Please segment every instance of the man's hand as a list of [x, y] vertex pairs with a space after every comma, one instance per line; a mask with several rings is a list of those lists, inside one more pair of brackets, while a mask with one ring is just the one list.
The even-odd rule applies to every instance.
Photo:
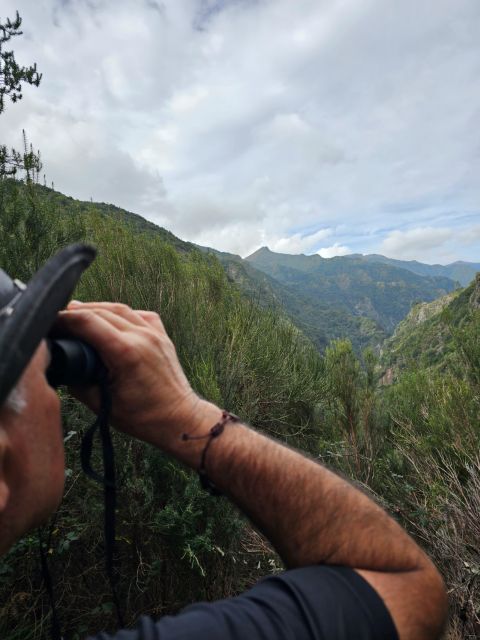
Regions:
[[[167, 334], [160, 318], [156, 313], [145, 311], [135, 311], [125, 305], [110, 303], [83, 303], [71, 302], [66, 311], [60, 313], [58, 325], [59, 329], [77, 337], [92, 345], [99, 353], [110, 374], [113, 404], [112, 411], [112, 423], [120, 430], [138, 438], [166, 449], [173, 438], [178, 440], [180, 433], [198, 425], [206, 404], [193, 391], [179, 363], [174, 346]], [[98, 389], [76, 389], [73, 393], [94, 410], [98, 409]]]

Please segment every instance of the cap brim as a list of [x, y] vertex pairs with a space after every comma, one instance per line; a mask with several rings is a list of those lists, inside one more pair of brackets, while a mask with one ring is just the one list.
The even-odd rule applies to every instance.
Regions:
[[67, 247], [51, 258], [32, 278], [15, 303], [11, 315], [0, 320], [0, 407], [15, 385], [38, 347], [42, 339], [46, 337], [53, 325], [59, 311], [65, 307], [84, 270], [89, 266], [96, 256], [96, 250], [89, 245], [75, 244]]

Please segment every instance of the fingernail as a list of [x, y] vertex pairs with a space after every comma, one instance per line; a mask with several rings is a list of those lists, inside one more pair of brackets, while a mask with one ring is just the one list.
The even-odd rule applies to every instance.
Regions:
[[80, 301], [78, 300], [71, 300], [69, 304], [68, 303], [68, 307], [72, 306], [76, 306], [84, 304]]

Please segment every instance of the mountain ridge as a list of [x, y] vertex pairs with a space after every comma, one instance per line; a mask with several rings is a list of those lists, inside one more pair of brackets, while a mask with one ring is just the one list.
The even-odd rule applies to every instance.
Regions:
[[[138, 215], [111, 204], [80, 201], [45, 187], [39, 187], [53, 202], [72, 214], [85, 212], [94, 209], [103, 215], [121, 220], [131, 226], [136, 232], [159, 235], [181, 253], [199, 250], [212, 254], [219, 260], [229, 279], [247, 296], [263, 307], [272, 307], [283, 313], [312, 340], [319, 350], [323, 351], [329, 342], [336, 338], [350, 338], [358, 353], [368, 346], [379, 350], [384, 340], [407, 314], [413, 302], [434, 299], [455, 288], [455, 283], [448, 279], [437, 281], [416, 275], [410, 276], [408, 271], [391, 265], [365, 261], [354, 256], [338, 257], [329, 259], [318, 256], [278, 254], [263, 246], [246, 259], [234, 254], [196, 245], [182, 240], [166, 229]], [[262, 257], [275, 260], [280, 256], [288, 263], [286, 273], [294, 278], [279, 278], [277, 273], [267, 273], [255, 264], [255, 258]], [[393, 316], [385, 318], [379, 306], [384, 290], [394, 289], [400, 282], [401, 286], [397, 288], [398, 296], [392, 295], [392, 306], [397, 302], [395, 298], [405, 298]], [[405, 297], [409, 277], [421, 284], [418, 294]], [[353, 269], [354, 275], [347, 273], [335, 276], [335, 271], [341, 271], [344, 266]], [[327, 271], [320, 275], [316, 273], [314, 279], [309, 272], [313, 263], [314, 270]], [[400, 278], [396, 284], [394, 275], [398, 276], [400, 271], [404, 275]], [[315, 279], [329, 286], [319, 286]], [[356, 295], [363, 287], [362, 296]]]
[[392, 333], [395, 327], [407, 314], [414, 303], [421, 301], [430, 301], [454, 290], [458, 285], [455, 281], [444, 276], [423, 276], [403, 268], [384, 263], [343, 256], [327, 259], [317, 255], [312, 256], [289, 254], [278, 254], [266, 248], [262, 248], [244, 260], [286, 285], [294, 288], [299, 294], [327, 303], [333, 307], [340, 308], [355, 316], [363, 316], [373, 320], [388, 333]]
[[243, 259], [249, 261], [254, 261], [260, 257], [271, 255], [281, 256], [283, 258], [290, 256], [299, 256], [305, 260], [313, 259], [318, 265], [325, 261], [340, 259], [341, 260], [358, 260], [362, 262], [382, 263], [387, 264], [408, 270], [419, 275], [443, 276], [459, 282], [461, 286], [466, 286], [472, 281], [475, 276], [476, 272], [480, 271], [480, 263], [476, 263], [460, 260], [455, 261], [446, 265], [442, 265], [438, 263], [433, 264], [423, 263], [417, 260], [401, 260], [387, 257], [380, 254], [361, 254], [357, 253], [344, 256], [338, 256], [331, 258], [324, 258], [318, 254], [286, 254], [272, 251], [268, 246], [262, 246], [254, 252]]

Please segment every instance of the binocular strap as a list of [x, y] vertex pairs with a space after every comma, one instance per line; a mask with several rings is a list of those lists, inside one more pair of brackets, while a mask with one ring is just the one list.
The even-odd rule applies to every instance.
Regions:
[[[116, 587], [116, 577], [114, 567], [115, 543], [116, 480], [116, 475], [113, 444], [109, 427], [109, 421], [111, 410], [111, 395], [106, 377], [99, 385], [101, 397], [101, 407], [96, 420], [84, 435], [81, 445], [81, 462], [84, 473], [104, 486], [104, 525], [105, 559], [106, 573], [110, 583], [114, 603], [118, 622], [120, 628], [124, 627], [124, 623], [120, 608]], [[102, 447], [103, 469], [103, 477], [93, 469], [91, 460], [93, 449], [94, 437], [98, 430]]]
[[50, 602], [51, 614], [51, 636], [52, 640], [63, 640], [63, 636], [61, 634], [61, 630], [56, 607], [52, 581], [50, 572], [48, 567], [47, 556], [48, 549], [50, 549], [51, 537], [54, 525], [58, 511], [50, 528], [46, 544], [46, 546], [43, 540], [41, 530], [38, 530], [38, 536], [42, 577], [47, 594]]
[[[110, 585], [119, 628], [125, 627], [116, 589], [116, 576], [114, 566], [115, 544], [116, 477], [114, 452], [109, 425], [109, 421], [111, 410], [111, 395], [106, 377], [99, 384], [101, 399], [101, 407], [96, 420], [86, 432], [82, 438], [80, 455], [83, 472], [104, 487], [104, 526], [105, 564], [106, 572]], [[43, 542], [39, 533], [42, 576], [49, 597], [52, 613], [51, 636], [52, 640], [63, 640], [55, 604], [52, 582], [48, 567], [47, 558]], [[103, 474], [99, 473], [92, 468], [92, 458], [94, 439], [98, 431], [102, 448]], [[46, 548], [50, 548], [50, 537]]]

